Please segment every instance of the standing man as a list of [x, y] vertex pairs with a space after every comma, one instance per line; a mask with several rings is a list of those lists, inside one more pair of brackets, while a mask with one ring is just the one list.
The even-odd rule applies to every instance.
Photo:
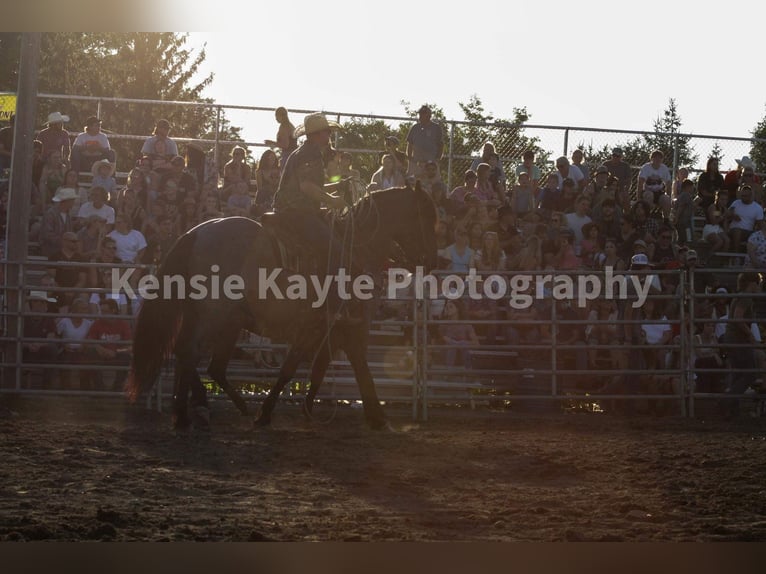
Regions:
[[62, 126], [70, 120], [69, 116], [63, 115], [59, 112], [53, 112], [49, 114], [47, 122], [47, 128], [40, 131], [36, 139], [42, 142], [43, 148], [42, 159], [45, 161], [50, 154], [56, 150], [61, 151], [61, 156], [64, 161], [68, 161], [71, 151], [71, 147], [69, 134]]
[[409, 162], [408, 175], [421, 176], [428, 161], [438, 162], [443, 156], [443, 137], [441, 125], [431, 121], [432, 111], [427, 105], [423, 105], [418, 111], [418, 122], [411, 127], [407, 136], [407, 155]]
[[630, 189], [631, 169], [629, 164], [623, 160], [624, 153], [622, 147], [616, 147], [612, 149], [612, 155], [610, 159], [605, 161], [603, 165], [607, 167], [610, 174], [618, 179], [620, 188], [621, 196], [629, 197]]
[[79, 172], [90, 171], [93, 164], [97, 161], [104, 159], [108, 160], [112, 165], [116, 163], [114, 150], [111, 149], [109, 141], [106, 135], [100, 130], [101, 120], [95, 116], [91, 116], [86, 119], [84, 129], [75, 139], [73, 145], [70, 160], [71, 168]]

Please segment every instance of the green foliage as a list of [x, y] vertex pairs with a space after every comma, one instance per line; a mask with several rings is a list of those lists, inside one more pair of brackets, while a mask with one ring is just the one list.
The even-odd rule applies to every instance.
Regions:
[[[750, 155], [756, 165], [757, 171], [763, 172], [762, 171], [766, 170], [766, 141], [760, 142], [753, 142], [751, 149]], [[752, 133], [753, 137], [766, 140], [766, 117], [764, 117], [756, 126]]]
[[678, 113], [675, 100], [670, 97], [668, 107], [663, 113], [662, 117], [658, 117], [654, 122], [654, 134], [644, 135], [643, 137], [646, 144], [646, 162], [653, 150], [661, 150], [664, 155], [664, 163], [673, 169], [674, 148], [678, 153], [678, 166], [689, 166], [697, 164], [698, 158], [691, 143], [691, 136], [665, 135], [663, 133], [676, 134], [681, 131], [682, 121]]
[[[176, 137], [215, 139], [216, 108], [212, 107], [155, 105], [119, 102], [114, 99], [134, 99], [214, 103], [202, 97], [202, 92], [213, 81], [213, 73], [195, 82], [194, 78], [205, 59], [205, 47], [196, 53], [186, 47], [188, 34], [170, 33], [44, 33], [41, 38], [38, 90], [43, 93], [101, 97], [100, 110], [96, 101], [55, 100], [39, 101], [36, 124], [42, 128], [49, 113], [57, 110], [70, 116], [71, 120], [67, 127], [71, 131], [81, 131], [87, 116], [100, 114], [103, 132], [141, 136], [133, 140], [109, 140], [117, 154], [120, 169], [127, 169], [137, 157], [144, 137], [150, 135], [157, 119], [164, 117], [174, 126], [171, 135]], [[17, 82], [19, 34], [1, 34], [0, 42], [0, 90], [15, 91]], [[231, 126], [222, 112], [219, 130], [220, 138], [241, 141], [240, 128]]]

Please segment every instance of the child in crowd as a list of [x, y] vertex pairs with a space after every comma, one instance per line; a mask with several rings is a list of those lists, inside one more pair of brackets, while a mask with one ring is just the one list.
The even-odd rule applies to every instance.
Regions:
[[114, 206], [117, 201], [117, 187], [115, 178], [113, 176], [115, 172], [116, 166], [107, 159], [103, 159], [93, 163], [92, 170], [93, 177], [91, 187], [102, 187], [107, 193], [109, 203]]
[[708, 215], [709, 220], [703, 228], [702, 234], [705, 241], [711, 244], [711, 252], [725, 251], [729, 250], [730, 239], [723, 227], [723, 217], [721, 211], [713, 210]]

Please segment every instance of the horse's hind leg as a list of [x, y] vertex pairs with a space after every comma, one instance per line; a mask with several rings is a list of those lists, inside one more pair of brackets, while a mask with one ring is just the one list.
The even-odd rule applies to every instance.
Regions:
[[292, 380], [299, 365], [303, 354], [302, 349], [294, 345], [291, 346], [283, 363], [277, 380], [262, 405], [260, 414], [255, 421], [255, 426], [265, 426], [271, 423], [271, 414], [282, 391], [287, 384]]
[[323, 382], [326, 372], [331, 361], [330, 345], [324, 344], [320, 350], [312, 366], [310, 377], [310, 386], [304, 402], [304, 414], [311, 415], [313, 408], [315, 398]]
[[236, 406], [242, 415], [248, 415], [248, 409], [245, 401], [235, 388], [232, 387], [228, 381], [226, 374], [227, 367], [230, 360], [238, 338], [240, 331], [239, 327], [233, 327], [220, 334], [213, 346], [212, 358], [208, 368], [208, 373], [223, 390]]

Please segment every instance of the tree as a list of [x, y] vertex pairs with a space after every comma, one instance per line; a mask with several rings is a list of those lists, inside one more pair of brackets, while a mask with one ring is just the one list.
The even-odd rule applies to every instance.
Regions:
[[[213, 80], [213, 73], [195, 82], [195, 75], [205, 58], [205, 47], [196, 53], [186, 47], [188, 34], [166, 33], [49, 33], [42, 36], [39, 77], [39, 92], [46, 93], [103, 97], [100, 108], [104, 131], [137, 136], [148, 136], [159, 117], [167, 118], [174, 127], [172, 134], [178, 137], [215, 139], [215, 124], [217, 113], [212, 100], [203, 98], [202, 92]], [[86, 117], [98, 113], [97, 102], [55, 99], [38, 104], [38, 126], [44, 125], [48, 112], [59, 110], [70, 116], [69, 130], [81, 130]], [[18, 66], [18, 34], [1, 34], [0, 42], [0, 90], [15, 91]], [[135, 160], [141, 145], [140, 141], [114, 138], [110, 141], [117, 152], [118, 161], [125, 167]], [[154, 105], [116, 102], [114, 98], [204, 102], [211, 103], [210, 107]], [[220, 139], [241, 141], [240, 128], [231, 126], [222, 112], [219, 130]]]
[[765, 140], [758, 142], [753, 142], [752, 145], [750, 155], [756, 165], [757, 170], [761, 171], [766, 170], [766, 117], [764, 117], [756, 126], [752, 133], [753, 137]]
[[643, 135], [647, 152], [645, 162], [653, 150], [659, 150], [663, 152], [666, 165], [672, 168], [673, 164], [674, 152], [677, 148], [679, 166], [687, 166], [696, 165], [698, 158], [691, 143], [691, 136], [672, 135], [681, 132], [682, 121], [678, 113], [675, 100], [670, 97], [668, 108], [664, 110], [663, 115], [654, 121], [654, 134]]

